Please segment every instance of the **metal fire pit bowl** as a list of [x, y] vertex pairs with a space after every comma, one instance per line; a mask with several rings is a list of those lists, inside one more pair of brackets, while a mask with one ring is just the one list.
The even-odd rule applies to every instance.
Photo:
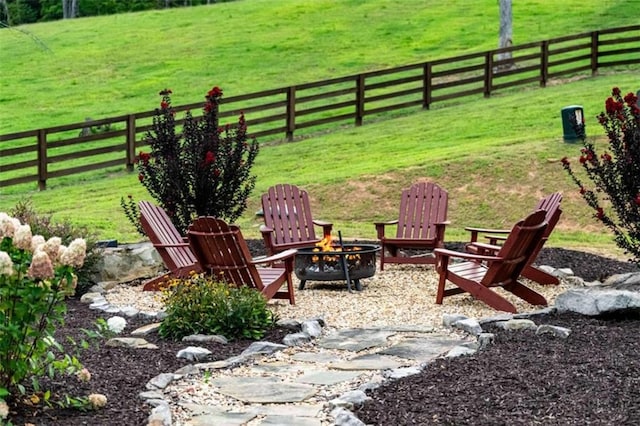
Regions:
[[[362, 288], [359, 279], [372, 277], [376, 270], [376, 253], [380, 250], [380, 246], [363, 244], [343, 244], [344, 251], [315, 251], [318, 247], [310, 247], [298, 249], [295, 259], [294, 271], [300, 282], [299, 289], [303, 290], [307, 280], [318, 281], [333, 281], [346, 280], [348, 288], [351, 289], [351, 281], [359, 292]], [[346, 259], [347, 273], [345, 273], [343, 266]], [[333, 245], [333, 249], [339, 249], [340, 245]]]

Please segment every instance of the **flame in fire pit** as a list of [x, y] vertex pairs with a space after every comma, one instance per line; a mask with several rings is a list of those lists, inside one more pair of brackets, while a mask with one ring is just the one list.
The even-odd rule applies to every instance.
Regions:
[[[312, 250], [315, 252], [343, 252], [342, 248], [338, 245], [334, 245], [334, 239], [330, 235], [326, 235], [321, 241], [316, 244], [316, 247]], [[339, 256], [333, 255], [323, 255], [322, 260], [326, 262], [335, 262], [339, 260]], [[355, 260], [360, 259], [360, 254], [350, 254], [345, 256], [347, 260]], [[312, 262], [316, 263], [321, 260], [319, 256], [312, 256]], [[356, 252], [362, 249], [359, 247], [350, 247], [348, 251], [352, 251]]]

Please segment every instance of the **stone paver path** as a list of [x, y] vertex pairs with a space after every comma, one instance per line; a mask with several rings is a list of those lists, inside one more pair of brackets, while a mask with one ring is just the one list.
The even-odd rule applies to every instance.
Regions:
[[[230, 374], [209, 380], [211, 392], [230, 397], [244, 404], [225, 409], [217, 405], [179, 403], [183, 412], [189, 412], [191, 417], [178, 423], [191, 426], [214, 425], [240, 426], [244, 425], [317, 426], [329, 424], [327, 420], [329, 411], [340, 407], [339, 397], [345, 393], [370, 386], [384, 377], [400, 377], [418, 372], [421, 365], [447, 353], [457, 347], [465, 344], [467, 340], [437, 333], [427, 328], [396, 327], [381, 329], [347, 329], [330, 332], [316, 340], [313, 344], [295, 348], [284, 360], [274, 360], [267, 357], [259, 358], [239, 375]], [[377, 374], [377, 379], [372, 380], [372, 373]]]

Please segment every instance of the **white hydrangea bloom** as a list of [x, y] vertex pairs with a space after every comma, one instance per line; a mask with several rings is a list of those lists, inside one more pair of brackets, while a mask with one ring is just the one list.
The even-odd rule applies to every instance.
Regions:
[[45, 242], [45, 238], [41, 235], [35, 235], [32, 237], [31, 246], [31, 251], [35, 253], [40, 247], [42, 244], [43, 246]]
[[15, 231], [13, 242], [16, 247], [23, 250], [31, 250], [32, 236], [31, 229], [29, 225], [20, 225]]
[[34, 278], [43, 280], [54, 277], [54, 269], [50, 259], [48, 255], [43, 251], [37, 251], [32, 258], [31, 264], [27, 272], [27, 276]]
[[107, 403], [107, 399], [105, 395], [101, 394], [89, 394], [88, 398], [93, 408], [96, 409], [103, 408]]
[[13, 263], [8, 253], [3, 251], [0, 251], [0, 275], [6, 275], [8, 276], [13, 274], [14, 272], [13, 267]]
[[48, 240], [47, 240], [42, 248], [42, 250], [46, 252], [54, 264], [58, 260], [59, 252], [62, 242], [61, 237], [52, 237]]
[[9, 411], [9, 407], [7, 403], [3, 400], [0, 400], [0, 419], [5, 419], [8, 417]]
[[60, 264], [67, 265], [79, 268], [83, 265], [86, 254], [86, 244], [85, 240], [81, 238], [77, 238], [70, 243], [68, 247], [64, 250], [60, 256]]
[[21, 224], [18, 220], [7, 215], [3, 213], [0, 217], [0, 238], [8, 237], [13, 238], [15, 231]]

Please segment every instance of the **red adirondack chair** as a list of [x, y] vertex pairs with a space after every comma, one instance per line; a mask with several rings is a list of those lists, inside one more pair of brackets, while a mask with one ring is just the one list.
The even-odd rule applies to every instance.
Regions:
[[316, 236], [314, 225], [322, 228], [323, 238], [330, 238], [332, 223], [313, 219], [307, 192], [294, 185], [286, 184], [279, 184], [269, 188], [261, 198], [264, 223], [260, 228], [268, 254], [273, 255], [288, 249], [313, 246], [323, 239]]
[[[205, 272], [236, 286], [244, 285], [258, 290], [268, 299], [288, 299], [291, 305], [295, 304], [292, 277], [294, 256], [297, 250], [287, 250], [276, 255], [253, 260], [246, 242], [239, 228], [233, 225], [229, 225], [221, 219], [210, 217], [199, 217], [190, 226], [187, 233], [190, 245], [200, 264]], [[278, 267], [255, 267], [261, 264], [272, 264], [276, 262], [284, 264], [284, 268]], [[280, 290], [285, 283], [285, 288]]]
[[168, 272], [158, 277], [153, 278], [145, 282], [143, 286], [143, 290], [158, 290], [161, 283], [169, 277], [176, 277], [181, 278], [186, 277], [192, 272], [201, 272], [202, 270], [190, 248], [188, 242], [180, 234], [162, 208], [146, 201], [140, 201], [139, 204], [141, 225], [147, 236], [162, 259]]
[[[398, 220], [374, 223], [377, 233], [377, 238], [381, 241], [380, 262], [380, 269], [384, 270], [385, 263], [414, 264], [435, 264], [435, 257], [428, 255], [404, 255], [403, 250], [433, 250], [440, 247], [444, 247], [444, 240], [445, 228], [447, 224], [448, 193], [435, 183], [427, 182], [420, 182], [402, 191]], [[397, 225], [395, 237], [386, 237], [385, 228], [390, 225]]]
[[[522, 271], [522, 276], [543, 285], [559, 285], [558, 278], [538, 268], [533, 265], [543, 247], [559, 220], [562, 211], [560, 207], [562, 195], [559, 191], [539, 200], [534, 210], [546, 210], [546, 216], [545, 220], [548, 224], [544, 234], [539, 243], [532, 254], [528, 263]], [[471, 253], [492, 255], [498, 252], [500, 248], [498, 245], [506, 240], [506, 236], [510, 231], [506, 230], [466, 227], [465, 229], [471, 232], [471, 241], [466, 244], [465, 250]], [[478, 242], [478, 235], [483, 233], [488, 243]]]
[[[468, 293], [497, 310], [516, 313], [515, 305], [490, 288], [500, 287], [509, 292], [534, 305], [546, 306], [547, 302], [543, 296], [519, 282], [518, 278], [541, 240], [547, 227], [545, 219], [546, 214], [545, 210], [537, 210], [514, 226], [504, 244], [496, 254], [492, 256], [461, 252], [444, 249], [435, 249], [437, 261], [436, 269], [440, 276], [436, 300], [436, 304], [442, 304], [444, 297], [462, 293]], [[451, 258], [457, 258], [466, 260], [458, 263], [450, 263]], [[445, 289], [447, 280], [458, 287]]]

